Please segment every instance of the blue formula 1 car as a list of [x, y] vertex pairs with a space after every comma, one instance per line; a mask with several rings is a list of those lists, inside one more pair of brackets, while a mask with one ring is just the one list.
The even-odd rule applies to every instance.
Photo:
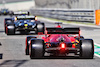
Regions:
[[15, 11], [17, 12], [12, 12], [14, 13], [10, 16], [14, 16], [10, 18], [5, 18], [4, 22], [4, 26], [5, 32], [6, 34], [6, 24], [8, 24], [15, 21], [16, 20], [15, 17], [20, 16], [22, 16], [23, 14], [23, 16], [31, 14], [27, 11]]
[[13, 11], [11, 11], [7, 9], [3, 8], [5, 9], [1, 9], [0, 11], [0, 15], [13, 15]]
[[31, 16], [25, 15], [27, 16], [18, 16], [14, 18], [6, 18], [5, 21], [4, 25], [5, 29], [5, 33], [8, 35], [12, 34], [10, 35], [15, 34], [16, 31], [20, 31], [22, 34], [25, 33], [29, 33], [31, 31], [35, 31], [35, 32], [37, 35], [39, 31], [40, 32], [44, 33], [44, 28], [45, 30], [44, 25], [44, 23], [39, 22], [41, 21], [36, 21], [37, 17], [35, 16]]

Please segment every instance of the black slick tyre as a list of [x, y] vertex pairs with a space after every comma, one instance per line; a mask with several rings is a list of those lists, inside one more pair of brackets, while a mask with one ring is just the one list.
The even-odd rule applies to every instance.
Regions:
[[31, 59], [38, 58], [43, 58], [45, 49], [44, 48], [44, 40], [40, 39], [32, 39], [31, 42], [30, 49], [31, 47], [30, 52], [30, 57]]
[[26, 39], [26, 45], [25, 54], [28, 55], [29, 55], [29, 48], [30, 42], [28, 42], [32, 39], [30, 38], [37, 38], [33, 36], [27, 36]]
[[[14, 35], [15, 33], [15, 28], [10, 29], [10, 27], [9, 29], [7, 25], [6, 31], [7, 35]], [[14, 27], [14, 26], [13, 25], [13, 27]]]
[[92, 39], [83, 39], [85, 40], [81, 40], [80, 43], [80, 57], [83, 58], [89, 59], [93, 59], [94, 55], [94, 44]]

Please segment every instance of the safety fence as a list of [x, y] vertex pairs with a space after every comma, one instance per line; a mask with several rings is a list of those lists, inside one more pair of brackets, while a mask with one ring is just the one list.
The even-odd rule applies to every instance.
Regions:
[[31, 13], [32, 14], [37, 16], [41, 16], [51, 18], [63, 20], [72, 21], [82, 22], [89, 23], [93, 23], [99, 25], [100, 25], [100, 19], [99, 21], [100, 15], [99, 17], [100, 13], [100, 10], [84, 9], [69, 9], [71, 10], [67, 9], [55, 9], [51, 8], [53, 9], [47, 8], [37, 8], [33, 9], [30, 9]]

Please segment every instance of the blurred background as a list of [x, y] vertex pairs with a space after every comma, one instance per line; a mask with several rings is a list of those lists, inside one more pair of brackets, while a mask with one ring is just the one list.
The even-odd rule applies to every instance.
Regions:
[[0, 0], [0, 8], [4, 8], [4, 7], [8, 8], [12, 10], [23, 10], [28, 9], [32, 7], [32, 8], [36, 7], [34, 8], [42, 8], [40, 7], [45, 8], [59, 8], [74, 9], [100, 9], [100, 3], [99, 5], [100, 1], [100, 0]]
[[[65, 27], [80, 27], [81, 31], [81, 35], [85, 37], [86, 38], [92, 38], [94, 41], [95, 55], [93, 60], [89, 59], [90, 60], [84, 59], [79, 59], [74, 57], [74, 60], [73, 57], [68, 57], [68, 59], [62, 59], [64, 58], [56, 59], [38, 59], [30, 60], [29, 56], [26, 56], [25, 53], [25, 40], [28, 35], [11, 35], [7, 36], [5, 33], [4, 24], [4, 19], [6, 18], [10, 18], [13, 16], [5, 15], [0, 15], [0, 41], [2, 45], [1, 47], [0, 45], [0, 53], [3, 53], [3, 56], [0, 58], [4, 57], [2, 58], [4, 59], [0, 60], [0, 67], [67, 67], [65, 66], [72, 67], [99, 67], [100, 65], [100, 9], [100, 0], [0, 0], [0, 9], [8, 9], [8, 11], [17, 12], [15, 11], [20, 11], [22, 10], [31, 12], [31, 15], [37, 16], [39, 21], [44, 22], [47, 28], [48, 27], [52, 27], [56, 26], [55, 22], [63, 22], [62, 26]], [[5, 11], [0, 10], [3, 13], [7, 12], [7, 10]]]
[[100, 1], [100, 0], [35, 0], [36, 7], [41, 7], [54, 8], [60, 8], [73, 9], [99, 9], [100, 7], [100, 3], [99, 5]]
[[28, 10], [30, 8], [35, 6], [35, 4], [34, 0], [0, 0], [0, 8], [6, 8], [10, 10], [16, 11], [17, 10]]

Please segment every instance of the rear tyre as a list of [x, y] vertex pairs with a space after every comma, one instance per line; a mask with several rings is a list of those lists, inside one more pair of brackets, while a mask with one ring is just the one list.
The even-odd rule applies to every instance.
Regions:
[[28, 55], [29, 55], [29, 48], [25, 49], [25, 54]]
[[33, 36], [27, 36], [26, 41], [26, 45], [25, 54], [28, 55], [29, 55], [29, 46], [30, 42], [28, 42], [32, 39], [30, 38], [37, 38]]
[[80, 57], [82, 58], [93, 59], [94, 55], [94, 44], [92, 39], [83, 39], [85, 40], [81, 40], [80, 43]]
[[45, 28], [45, 27], [44, 23], [37, 23], [35, 33], [38, 34], [39, 32], [44, 34]]
[[15, 34], [15, 27], [13, 25], [14, 28], [8, 28], [8, 27], [7, 25], [6, 30], [7, 35], [14, 35]]
[[5, 27], [5, 35], [6, 33], [6, 25]]
[[40, 39], [32, 39], [31, 42], [30, 49], [31, 47], [30, 52], [30, 57], [31, 59], [38, 58], [43, 58], [45, 50], [44, 47], [44, 40]]

